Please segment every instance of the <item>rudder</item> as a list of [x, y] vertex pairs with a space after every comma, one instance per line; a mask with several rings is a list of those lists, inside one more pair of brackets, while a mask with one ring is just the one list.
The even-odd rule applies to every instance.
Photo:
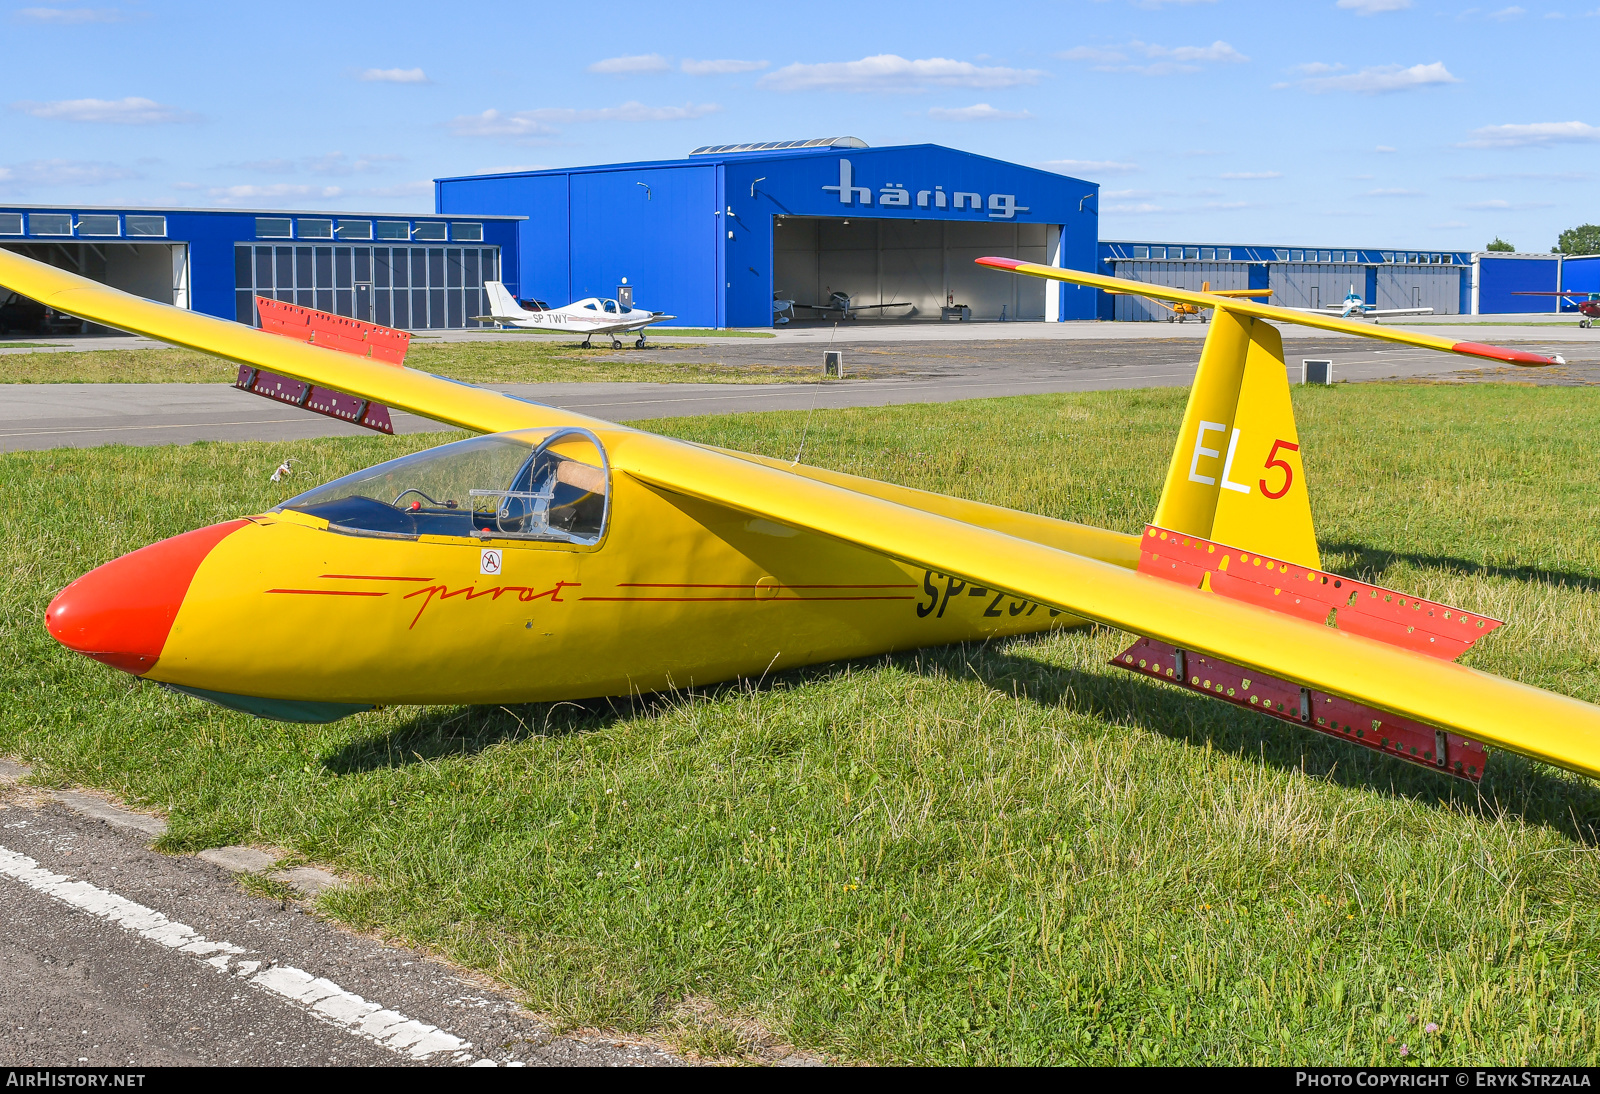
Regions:
[[1272, 325], [1219, 307], [1215, 310], [1154, 521], [1159, 527], [1239, 547], [1307, 567], [1321, 568], [1288, 386], [1280, 333]]

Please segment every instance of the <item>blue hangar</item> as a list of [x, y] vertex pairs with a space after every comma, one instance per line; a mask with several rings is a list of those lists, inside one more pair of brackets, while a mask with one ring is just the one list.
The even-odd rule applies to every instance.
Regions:
[[342, 315], [406, 329], [461, 328], [487, 308], [481, 283], [498, 278], [502, 262], [513, 266], [518, 218], [303, 211], [63, 206], [0, 204], [0, 246], [152, 300], [254, 325], [256, 294]]
[[674, 314], [682, 325], [750, 328], [772, 324], [774, 299], [822, 305], [840, 291], [857, 304], [909, 304], [886, 314], [937, 318], [945, 307], [967, 307], [973, 319], [1055, 320], [1096, 318], [1095, 291], [1002, 274], [974, 265], [973, 259], [990, 254], [1093, 272], [1097, 262], [1099, 186], [1094, 183], [935, 145], [872, 147], [849, 137], [699, 148], [683, 159], [437, 179], [438, 215], [518, 215], [518, 264], [503, 266], [503, 278], [515, 295], [560, 304], [586, 297], [632, 297], [639, 305]]

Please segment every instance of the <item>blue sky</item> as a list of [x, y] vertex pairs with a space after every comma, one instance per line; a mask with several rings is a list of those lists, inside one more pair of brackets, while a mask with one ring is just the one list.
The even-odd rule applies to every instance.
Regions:
[[1008, 3], [580, 4], [273, 3], [267, 6], [110, 0], [13, 0], [0, 14], [0, 201], [431, 211], [430, 178], [490, 170], [676, 157], [701, 144], [853, 134], [876, 146], [930, 141], [1101, 182], [1103, 238], [1476, 249], [1498, 234], [1526, 251], [1547, 251], [1562, 228], [1600, 220], [1600, 114], [1585, 58], [1600, 39], [1598, 1], [1444, 6], [1425, 0], [1321, 0], [1291, 4], [1228, 0], [1012, 0]]

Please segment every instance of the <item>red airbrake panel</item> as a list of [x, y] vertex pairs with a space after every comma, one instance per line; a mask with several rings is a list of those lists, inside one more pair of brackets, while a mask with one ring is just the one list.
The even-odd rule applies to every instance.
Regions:
[[256, 302], [263, 330], [315, 345], [398, 366], [402, 364], [409, 347], [410, 333], [258, 296]]

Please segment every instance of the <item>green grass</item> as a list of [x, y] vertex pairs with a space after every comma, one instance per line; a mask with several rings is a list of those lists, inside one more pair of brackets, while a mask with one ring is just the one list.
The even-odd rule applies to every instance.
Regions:
[[28, 342], [24, 341], [15, 342], [0, 340], [0, 350], [17, 349], [52, 348], [60, 344]]
[[[819, 382], [818, 370], [812, 366], [741, 366], [689, 361], [630, 360], [637, 350], [582, 349], [580, 343], [509, 339], [460, 342], [413, 342], [407, 356], [407, 365], [472, 383], [561, 381], [718, 382]], [[162, 346], [148, 349], [42, 353], [0, 354], [0, 383], [82, 383], [231, 382], [237, 375], [238, 365], [195, 351]]]
[[[12, 453], [0, 458], [0, 751], [31, 760], [44, 780], [99, 786], [170, 814], [169, 851], [254, 840], [334, 866], [359, 882], [319, 903], [342, 922], [423, 945], [511, 984], [532, 1007], [567, 1023], [652, 1032], [713, 1056], [749, 1045], [751, 1029], [839, 1059], [931, 1063], [1596, 1063], [1600, 1012], [1600, 792], [1593, 783], [1500, 752], [1479, 790], [1106, 667], [1125, 636], [1097, 629], [874, 659], [648, 701], [384, 711], [325, 727], [270, 724], [208, 708], [61, 651], [44, 634], [41, 611], [54, 590], [89, 567], [163, 535], [269, 505], [307, 483], [440, 439], [415, 437]], [[1600, 392], [1575, 387], [1343, 385], [1294, 391], [1318, 527], [1328, 566], [1509, 619], [1467, 657], [1474, 666], [1600, 701], [1600, 559], [1595, 554]], [[1133, 531], [1152, 512], [1184, 392], [1111, 392], [832, 412], [811, 419], [806, 461]], [[792, 457], [807, 415], [780, 413], [659, 422], [678, 435]], [[304, 461], [298, 483], [271, 485], [267, 475], [289, 453]]]

